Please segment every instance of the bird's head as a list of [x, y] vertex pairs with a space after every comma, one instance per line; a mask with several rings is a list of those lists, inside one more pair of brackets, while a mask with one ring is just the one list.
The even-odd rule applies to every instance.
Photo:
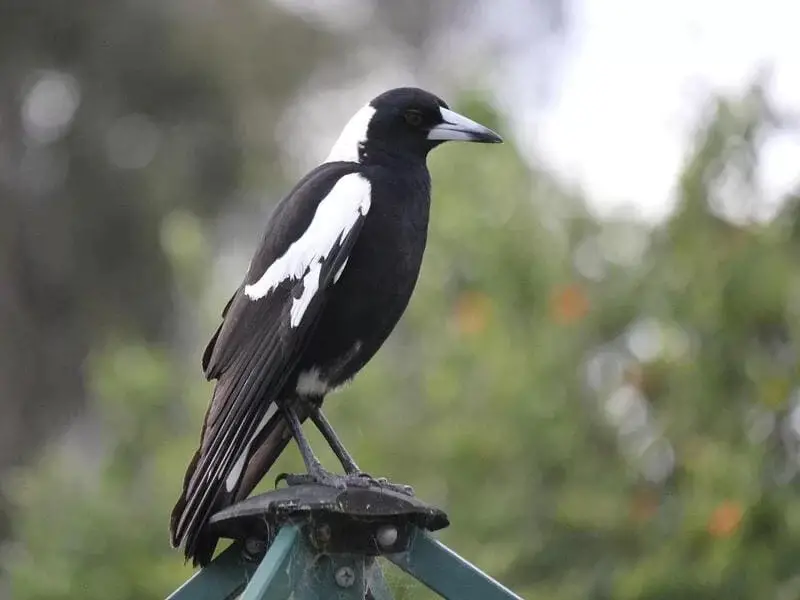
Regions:
[[445, 102], [433, 94], [417, 88], [396, 88], [383, 93], [359, 110], [348, 122], [331, 151], [326, 162], [341, 161], [363, 162], [378, 159], [382, 156], [392, 156], [424, 159], [429, 151], [444, 142], [451, 140], [486, 143], [502, 143], [501, 137], [490, 129], [450, 109]]

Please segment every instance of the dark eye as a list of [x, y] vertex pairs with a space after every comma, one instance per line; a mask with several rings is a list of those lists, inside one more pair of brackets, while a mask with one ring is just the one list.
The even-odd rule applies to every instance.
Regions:
[[404, 118], [406, 123], [414, 127], [418, 127], [422, 124], [423, 120], [423, 116], [419, 111], [415, 110], [407, 110], [404, 114]]

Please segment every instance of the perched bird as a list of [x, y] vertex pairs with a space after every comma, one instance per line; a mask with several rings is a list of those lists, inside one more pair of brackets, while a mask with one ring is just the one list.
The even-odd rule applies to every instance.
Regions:
[[[171, 513], [171, 538], [174, 548], [183, 544], [186, 558], [203, 566], [210, 561], [218, 539], [206, 530], [209, 518], [217, 511], [245, 498], [270, 468], [293, 436], [299, 446], [308, 474], [285, 476], [288, 484], [309, 481], [341, 487], [376, 482], [361, 472], [320, 410], [325, 395], [349, 380], [368, 362], [388, 337], [406, 308], [417, 280], [427, 239], [431, 184], [426, 158], [429, 151], [445, 141], [500, 142], [501, 138], [489, 129], [453, 111], [437, 96], [417, 88], [395, 88], [376, 97], [349, 120], [325, 161], [306, 175], [276, 207], [243, 281], [223, 311], [223, 321], [206, 348], [202, 362], [207, 379], [217, 381], [202, 429], [200, 446], [188, 466], [180, 498]], [[310, 416], [346, 470], [343, 476], [325, 470], [310, 447], [300, 425]]]

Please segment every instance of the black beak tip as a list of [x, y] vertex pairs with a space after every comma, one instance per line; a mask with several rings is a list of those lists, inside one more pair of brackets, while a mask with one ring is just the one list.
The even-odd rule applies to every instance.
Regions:
[[498, 134], [494, 132], [491, 132], [491, 135], [487, 138], [487, 143], [503, 143], [503, 138]]
[[475, 137], [475, 141], [481, 143], [490, 143], [492, 144], [503, 143], [503, 140], [501, 136], [488, 128]]

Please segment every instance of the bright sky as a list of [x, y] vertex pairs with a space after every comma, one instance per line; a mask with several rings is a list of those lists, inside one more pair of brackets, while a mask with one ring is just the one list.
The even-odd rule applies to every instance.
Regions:
[[[650, 221], [664, 216], [671, 209], [671, 189], [692, 130], [710, 90], [736, 91], [745, 87], [762, 67], [772, 66], [773, 74], [770, 90], [779, 108], [800, 116], [800, 4], [785, 0], [673, 0], [669, 2], [643, 2], [639, 0], [573, 0], [573, 28], [556, 98], [544, 118], [539, 121], [533, 141], [540, 155], [566, 178], [580, 184], [596, 202], [595, 208], [602, 214], [632, 204]], [[763, 185], [767, 198], [773, 199], [800, 182], [800, 131], [771, 140], [764, 150]]]
[[[768, 88], [777, 109], [795, 117], [800, 127], [800, 4], [790, 0], [673, 0], [669, 2], [634, 0], [564, 0], [570, 13], [567, 38], [552, 58], [556, 93], [545, 110], [530, 110], [537, 83], [530, 70], [542, 68], [542, 60], [552, 60], [541, 47], [538, 55], [507, 62], [508, 72], [494, 64], [503, 104], [520, 118], [517, 129], [518, 141], [530, 147], [531, 154], [585, 190], [595, 212], [605, 216], [632, 207], [649, 222], [665, 217], [674, 205], [672, 189], [696, 127], [713, 92], [737, 94], [767, 68], [772, 70]], [[762, 150], [761, 190], [764, 201], [760, 218], [773, 214], [782, 195], [800, 184], [800, 129], [772, 138]], [[527, 0], [487, 0], [476, 18], [496, 36], [509, 38], [518, 49], [531, 38], [531, 19], [541, 18], [541, 11], [533, 9]], [[368, 97], [377, 90], [407, 82], [414, 65], [406, 72], [394, 64], [387, 70], [381, 55], [364, 58], [372, 76], [362, 81], [364, 89], [350, 90], [356, 98]], [[318, 136], [332, 120], [338, 123], [350, 117], [353, 100], [316, 92], [320, 123], [308, 128], [308, 114], [304, 112], [305, 128]], [[352, 10], [330, 10], [332, 0], [279, 0], [294, 10], [303, 9], [326, 15], [348, 15], [338, 25], [358, 31], [364, 25], [351, 19]], [[484, 47], [477, 43], [470, 49], [445, 40], [442, 54], [446, 62], [455, 47], [468, 64], [479, 63]], [[296, 147], [290, 148], [294, 163], [310, 166], [306, 139], [294, 134]], [[359, 0], [335, 0], [341, 7], [364, 6]], [[332, 119], [333, 107], [342, 104], [341, 114]], [[330, 130], [326, 138], [335, 139], [336, 131]], [[509, 22], [508, 13], [513, 12], [517, 17]], [[296, 131], [296, 122], [286, 121]]]

